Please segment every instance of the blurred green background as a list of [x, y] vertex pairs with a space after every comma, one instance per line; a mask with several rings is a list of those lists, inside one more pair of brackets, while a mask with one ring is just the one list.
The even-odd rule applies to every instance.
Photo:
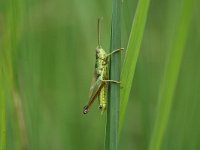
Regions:
[[[87, 0], [83, 1], [77, 0], [70, 1], [66, 0], [0, 0], [0, 67], [1, 71], [0, 76], [0, 90], [1, 94], [0, 105], [1, 121], [0, 126], [2, 130], [4, 116], [3, 109], [6, 103], [6, 150], [19, 150], [23, 149], [38, 150], [101, 150], [104, 146], [105, 126], [106, 116], [101, 116], [96, 102], [88, 115], [82, 115], [82, 109], [88, 100], [88, 92], [93, 74], [95, 58], [95, 49], [97, 45], [97, 39], [96, 24], [98, 16], [103, 16], [101, 44], [108, 51], [110, 41], [111, 17], [112, 10], [111, 1]], [[176, 20], [180, 17], [178, 12], [180, 11], [182, 0], [169, 0], [165, 1], [157, 0], [151, 0], [147, 21], [140, 54], [136, 68], [136, 72], [120, 140], [120, 149], [125, 150], [147, 150], [148, 148], [154, 124], [159, 93], [159, 89], [161, 82], [171, 40], [175, 31]], [[169, 121], [161, 147], [162, 150], [200, 150], [200, 145], [200, 58], [200, 9], [199, 11], [200, 2], [196, 0], [192, 14], [176, 89]], [[126, 48], [135, 11], [137, 0], [124, 0], [122, 4], [122, 47]]]

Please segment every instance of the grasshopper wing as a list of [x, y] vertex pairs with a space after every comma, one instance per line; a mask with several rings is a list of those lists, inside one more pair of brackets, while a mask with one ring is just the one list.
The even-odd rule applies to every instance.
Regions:
[[89, 92], [89, 96], [90, 98], [92, 94], [95, 87], [96, 79], [97, 81], [97, 75], [95, 70], [94, 73], [91, 83]]
[[100, 77], [99, 77], [93, 85], [91, 86], [90, 91], [90, 95], [88, 103], [84, 108], [83, 113], [86, 114], [89, 110], [90, 106], [91, 106], [101, 90], [105, 83], [105, 81], [104, 83]]

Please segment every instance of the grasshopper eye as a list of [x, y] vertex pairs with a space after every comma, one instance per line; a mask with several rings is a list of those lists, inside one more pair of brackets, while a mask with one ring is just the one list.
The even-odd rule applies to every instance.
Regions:
[[100, 52], [99, 48], [96, 48], [96, 53], [99, 53]]

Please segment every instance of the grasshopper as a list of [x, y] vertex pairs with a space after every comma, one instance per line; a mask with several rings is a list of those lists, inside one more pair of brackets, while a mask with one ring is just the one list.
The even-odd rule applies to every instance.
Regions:
[[107, 102], [107, 96], [108, 86], [108, 82], [115, 83], [120, 83], [119, 81], [111, 80], [108, 79], [108, 62], [111, 55], [124, 49], [125, 48], [120, 48], [115, 50], [108, 54], [105, 52], [100, 44], [100, 23], [102, 19], [102, 17], [98, 19], [97, 25], [98, 41], [98, 45], [96, 49], [96, 59], [94, 75], [92, 84], [90, 89], [89, 100], [86, 106], [84, 106], [83, 111], [84, 114], [88, 113], [89, 109], [93, 103], [97, 96], [98, 96], [99, 102], [99, 110], [100, 108], [102, 115], [104, 111], [105, 113]]

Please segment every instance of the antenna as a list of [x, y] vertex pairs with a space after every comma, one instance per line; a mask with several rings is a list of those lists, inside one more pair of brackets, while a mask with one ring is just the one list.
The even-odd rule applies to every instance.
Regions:
[[99, 19], [98, 17], [97, 27], [98, 41], [98, 47], [101, 47], [100, 42], [100, 34], [101, 32], [100, 23], [103, 18], [104, 17], [100, 17]]

